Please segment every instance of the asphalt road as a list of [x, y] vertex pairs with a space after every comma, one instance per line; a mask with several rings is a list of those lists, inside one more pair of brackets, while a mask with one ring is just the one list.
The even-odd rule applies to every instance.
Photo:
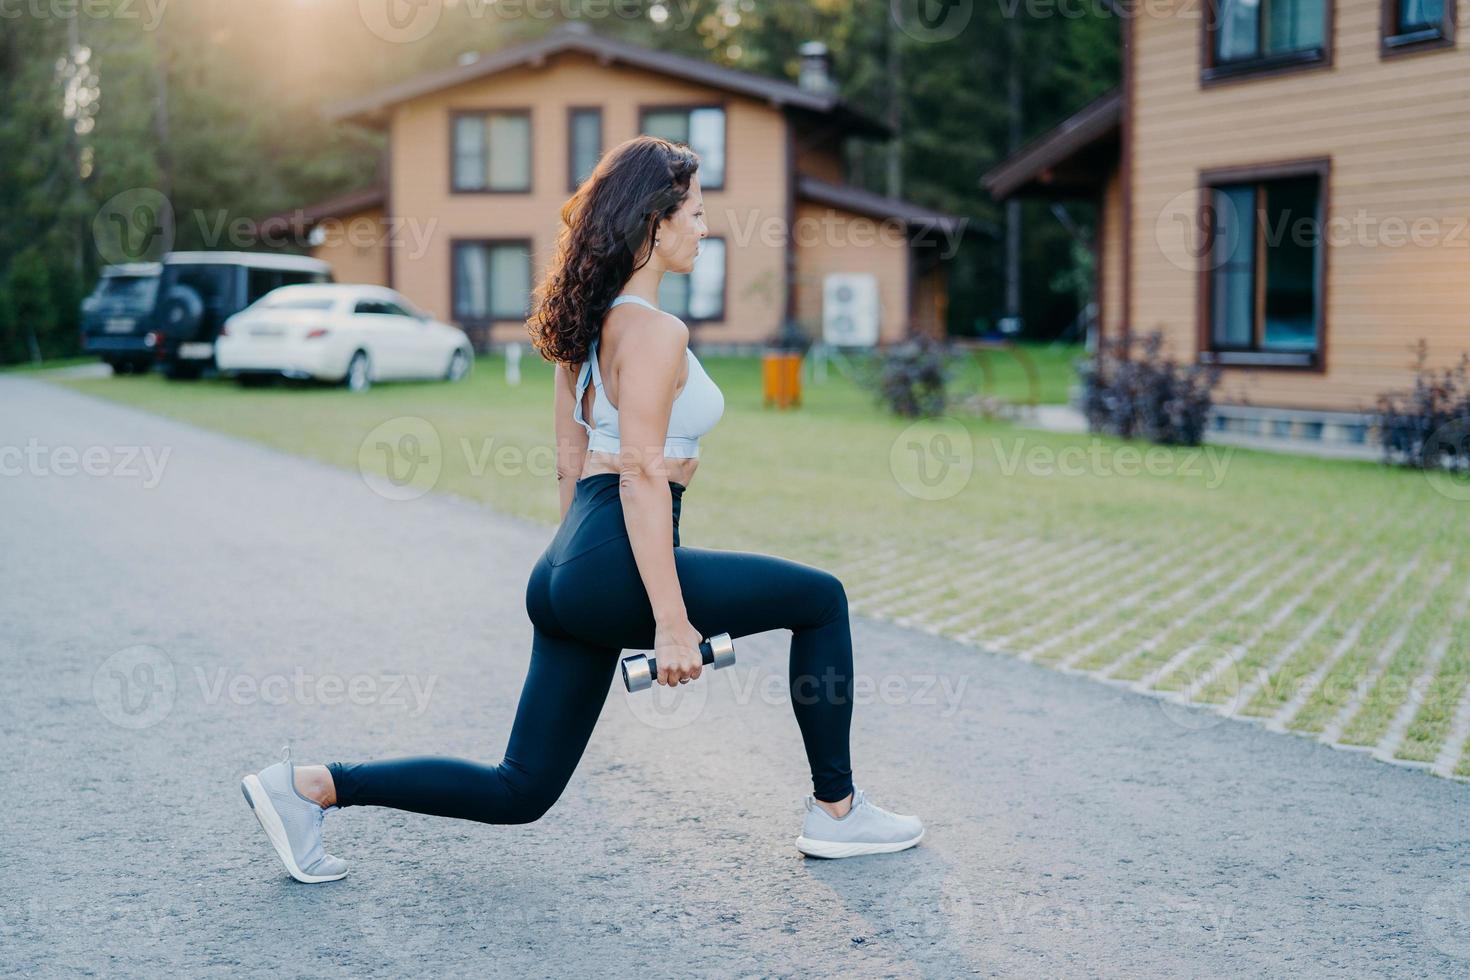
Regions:
[[[784, 688], [786, 631], [745, 639], [737, 667], [689, 686], [677, 704], [629, 698], [615, 682], [587, 755], [559, 804], [539, 823], [503, 828], [383, 810], [349, 809], [327, 817], [327, 846], [352, 864], [343, 882], [304, 887], [286, 877], [240, 796], [238, 777], [273, 761], [288, 739], [299, 762], [438, 752], [499, 760], [528, 659], [525, 576], [554, 530], [435, 493], [404, 502], [375, 493], [360, 476], [27, 379], [0, 375], [0, 799], [0, 972], [41, 975], [324, 976], [454, 975], [807, 976], [1465, 975], [1470, 969], [1470, 906], [1465, 787], [862, 618], [853, 622], [860, 682], [854, 737], [856, 780], [879, 802], [926, 818], [926, 841], [907, 853], [831, 862], [804, 859], [792, 847], [809, 778]], [[701, 506], [697, 479], [685, 499], [686, 515]]]

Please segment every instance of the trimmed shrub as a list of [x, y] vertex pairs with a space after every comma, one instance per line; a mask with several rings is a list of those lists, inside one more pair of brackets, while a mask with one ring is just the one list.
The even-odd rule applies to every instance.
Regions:
[[1084, 413], [1091, 431], [1126, 438], [1141, 438], [1167, 445], [1199, 445], [1203, 440], [1215, 389], [1220, 379], [1220, 369], [1212, 365], [1181, 365], [1163, 355], [1163, 334], [1157, 331], [1142, 337], [1103, 340], [1095, 356], [1079, 363]]
[[932, 417], [942, 415], [947, 407], [946, 386], [953, 376], [946, 345], [926, 335], [918, 335], [910, 339], [880, 350], [875, 379], [871, 383], [876, 390], [876, 398], [896, 414], [906, 417]]
[[799, 324], [791, 320], [783, 320], [779, 326], [764, 338], [764, 347], [769, 352], [784, 352], [806, 354], [812, 346], [812, 340]]
[[1422, 338], [1416, 346], [1415, 379], [1412, 389], [1406, 392], [1391, 392], [1379, 395], [1374, 427], [1383, 452], [1384, 462], [1426, 469], [1443, 467], [1464, 468], [1470, 465], [1470, 353], [1465, 353], [1453, 367], [1435, 371], [1427, 368], [1428, 346]]
[[24, 363], [40, 358], [52, 358], [68, 356], [79, 352], [80, 344], [77, 328], [82, 291], [76, 272], [44, 247], [34, 247], [21, 252], [11, 264], [7, 274], [0, 278], [0, 364]]

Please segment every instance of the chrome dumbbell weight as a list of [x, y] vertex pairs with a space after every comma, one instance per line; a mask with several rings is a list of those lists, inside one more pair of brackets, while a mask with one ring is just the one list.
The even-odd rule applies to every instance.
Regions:
[[[631, 693], [649, 689], [659, 674], [656, 659], [643, 654], [625, 657], [621, 662], [622, 674], [626, 689]], [[700, 642], [699, 648], [703, 665], [718, 669], [733, 665], [736, 660], [732, 637], [727, 633], [720, 633]]]

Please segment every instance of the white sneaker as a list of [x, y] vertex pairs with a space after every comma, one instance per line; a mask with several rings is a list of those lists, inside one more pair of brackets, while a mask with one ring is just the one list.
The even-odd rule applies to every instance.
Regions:
[[312, 883], [340, 880], [347, 872], [346, 862], [325, 852], [322, 842], [322, 826], [325, 813], [338, 807], [324, 808], [300, 794], [294, 784], [294, 768], [288, 746], [282, 761], [253, 774], [246, 775], [241, 782], [242, 793], [287, 871], [297, 882]]
[[854, 789], [851, 809], [842, 819], [834, 818], [809, 795], [805, 797], [806, 813], [802, 833], [796, 840], [797, 849], [808, 856], [826, 858], [842, 858], [867, 854], [896, 852], [917, 845], [924, 835], [924, 826], [917, 816], [890, 813], [868, 800], [862, 789]]

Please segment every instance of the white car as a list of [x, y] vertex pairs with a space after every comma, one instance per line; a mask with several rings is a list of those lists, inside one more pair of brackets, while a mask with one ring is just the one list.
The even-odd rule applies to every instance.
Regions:
[[344, 284], [305, 284], [279, 287], [226, 320], [214, 347], [218, 370], [235, 376], [243, 385], [272, 375], [340, 382], [353, 391], [366, 390], [373, 381], [409, 379], [463, 380], [473, 364], [473, 347], [462, 329], [435, 320], [418, 310], [398, 292], [380, 286]]

